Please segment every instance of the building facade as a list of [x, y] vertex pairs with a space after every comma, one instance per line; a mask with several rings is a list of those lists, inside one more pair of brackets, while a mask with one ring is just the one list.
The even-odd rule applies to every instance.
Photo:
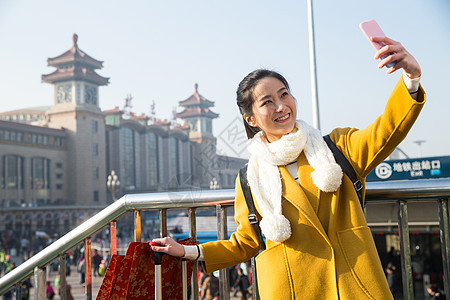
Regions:
[[109, 79], [96, 73], [103, 67], [103, 62], [92, 58], [78, 47], [78, 36], [74, 34], [72, 47], [61, 55], [48, 59], [48, 65], [56, 69], [51, 73], [42, 75], [42, 81], [52, 85], [54, 89], [53, 105], [21, 109], [0, 113], [0, 166], [1, 174], [0, 207], [0, 230], [14, 230], [18, 235], [25, 232], [25, 219], [27, 226], [26, 234], [44, 228], [47, 232], [60, 234], [76, 225], [114, 200], [106, 185], [108, 175], [114, 170], [120, 180], [120, 188], [114, 197], [118, 198], [128, 193], [175, 191], [198, 189], [209, 189], [211, 181], [216, 179], [220, 188], [232, 188], [239, 169], [245, 164], [247, 160], [216, 155], [216, 139], [212, 132], [212, 120], [219, 116], [209, 109], [215, 104], [199, 94], [197, 83], [193, 94], [184, 101], [179, 101], [182, 112], [176, 115], [179, 121], [159, 121], [152, 117], [142, 115], [138, 116], [124, 109], [116, 108], [104, 111], [100, 110], [100, 87], [109, 84]]

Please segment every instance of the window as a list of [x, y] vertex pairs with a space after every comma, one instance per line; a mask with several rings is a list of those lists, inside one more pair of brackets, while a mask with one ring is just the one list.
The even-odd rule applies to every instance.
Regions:
[[202, 129], [205, 133], [206, 132], [212, 133], [212, 123], [210, 119], [203, 119], [203, 123], [204, 125]]
[[4, 182], [2, 185], [9, 189], [12, 188], [18, 188], [22, 189], [24, 185], [24, 158], [16, 155], [4, 155], [3, 158], [3, 174]]
[[92, 133], [97, 133], [98, 131], [98, 121], [94, 120], [92, 120]]
[[178, 186], [179, 167], [178, 152], [178, 140], [175, 138], [171, 136], [169, 139], [169, 171], [170, 177], [171, 179], [169, 184], [171, 189], [172, 188], [177, 188]]
[[63, 178], [63, 174], [61, 173], [57, 173], [56, 176], [57, 179], [62, 179]]
[[50, 176], [50, 172], [49, 169], [50, 163], [49, 159], [36, 157], [38, 158], [32, 158], [31, 174], [32, 180], [32, 188], [35, 189], [49, 189]]
[[63, 188], [63, 184], [56, 184], [56, 189], [58, 190], [62, 190]]
[[99, 200], [99, 192], [98, 191], [94, 191], [93, 194], [93, 198], [94, 202], [98, 202]]
[[151, 187], [157, 186], [158, 182], [157, 177], [158, 179], [158, 148], [157, 135], [154, 133], [148, 133], [148, 162], [149, 182], [149, 186], [153, 186]]
[[93, 173], [93, 178], [94, 180], [99, 179], [99, 168], [94, 168]]
[[121, 155], [121, 159], [123, 164], [124, 171], [123, 182], [125, 188], [135, 188], [135, 157], [134, 132], [132, 129], [124, 127], [122, 130], [122, 135], [123, 151]]
[[56, 164], [56, 168], [61, 169], [63, 166], [64, 165], [60, 162], [57, 162]]
[[97, 143], [94, 143], [93, 146], [93, 154], [94, 156], [98, 156], [99, 152], [99, 148]]
[[54, 137], [54, 145], [57, 146], [62, 146], [62, 139], [59, 137]]

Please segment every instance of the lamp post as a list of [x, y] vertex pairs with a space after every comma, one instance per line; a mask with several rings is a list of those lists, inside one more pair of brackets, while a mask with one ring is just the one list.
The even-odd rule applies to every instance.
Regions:
[[[117, 201], [115, 196], [117, 192], [118, 192], [120, 187], [120, 183], [119, 179], [114, 170], [112, 170], [110, 174], [107, 178], [107, 187], [109, 191], [110, 191], [112, 195], [113, 201]], [[115, 220], [110, 223], [110, 238], [111, 242], [110, 246], [111, 250], [111, 255], [113, 255], [117, 254], [117, 247], [116, 226], [116, 222]]]
[[418, 157], [421, 158], [422, 156], [421, 145], [427, 141], [424, 140], [417, 140], [412, 142], [416, 143], [418, 146]]
[[120, 182], [114, 170], [112, 170], [110, 175], [108, 176], [107, 181], [107, 187], [109, 191], [110, 191], [112, 195], [113, 201], [116, 201], [116, 197], [115, 196], [116, 194], [119, 190], [120, 186]]
[[219, 189], [221, 187], [218, 184], [218, 183], [215, 177], [213, 177], [213, 178], [210, 182], [210, 189], [213, 190]]
[[313, 11], [313, 7], [312, 0], [307, 0], [308, 22], [309, 45], [310, 59], [310, 68], [311, 84], [311, 88], [313, 111], [313, 127], [320, 130], [320, 120], [319, 109], [318, 94], [317, 79], [316, 64], [315, 45], [314, 28]]

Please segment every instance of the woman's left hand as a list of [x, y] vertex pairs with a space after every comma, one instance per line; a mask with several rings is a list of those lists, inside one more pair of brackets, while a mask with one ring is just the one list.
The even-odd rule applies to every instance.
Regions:
[[[379, 59], [381, 56], [386, 55], [387, 57], [382, 60], [378, 66], [380, 69], [392, 62], [396, 61], [396, 64], [392, 67], [388, 68], [387, 73], [390, 74], [394, 72], [399, 69], [403, 69], [405, 73], [408, 77], [412, 79], [417, 78], [421, 76], [421, 69], [418, 63], [412, 55], [398, 42], [391, 39], [387, 37], [371, 37], [372, 41], [387, 44], [384, 46], [375, 53], [375, 59]], [[394, 53], [391, 55], [389, 54]]]
[[151, 247], [153, 251], [166, 253], [172, 256], [179, 257], [183, 257], [185, 253], [184, 248], [181, 244], [177, 243], [176, 241], [169, 237], [165, 237], [163, 238], [157, 238], [152, 240], [152, 242], [159, 244], [161, 246], [153, 246]]

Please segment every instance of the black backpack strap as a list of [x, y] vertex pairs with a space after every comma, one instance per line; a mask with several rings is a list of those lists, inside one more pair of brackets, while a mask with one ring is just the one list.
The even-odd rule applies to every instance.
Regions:
[[243, 192], [244, 196], [249, 212], [248, 219], [258, 237], [260, 245], [260, 252], [266, 249], [266, 246], [262, 237], [261, 230], [259, 226], [259, 222], [256, 215], [256, 211], [250, 187], [248, 183], [247, 176], [247, 165], [241, 169], [240, 168], [239, 174], [241, 187]]
[[362, 208], [364, 209], [364, 200], [362, 194], [363, 184], [358, 178], [352, 166], [348, 160], [332, 141], [328, 135], [323, 137], [329, 148], [332, 152], [334, 156], [336, 161], [341, 167], [344, 173], [349, 177], [352, 182], [360, 202]]
[[[240, 183], [249, 212], [248, 219], [258, 237], [259, 242], [260, 246], [259, 252], [263, 252], [266, 248], [259, 225], [259, 222], [256, 215], [256, 211], [250, 187], [248, 183], [247, 176], [247, 165], [239, 170]], [[260, 300], [260, 296], [259, 294], [257, 274], [256, 269], [256, 264], [255, 257], [251, 257], [251, 264], [253, 280], [253, 300]]]

